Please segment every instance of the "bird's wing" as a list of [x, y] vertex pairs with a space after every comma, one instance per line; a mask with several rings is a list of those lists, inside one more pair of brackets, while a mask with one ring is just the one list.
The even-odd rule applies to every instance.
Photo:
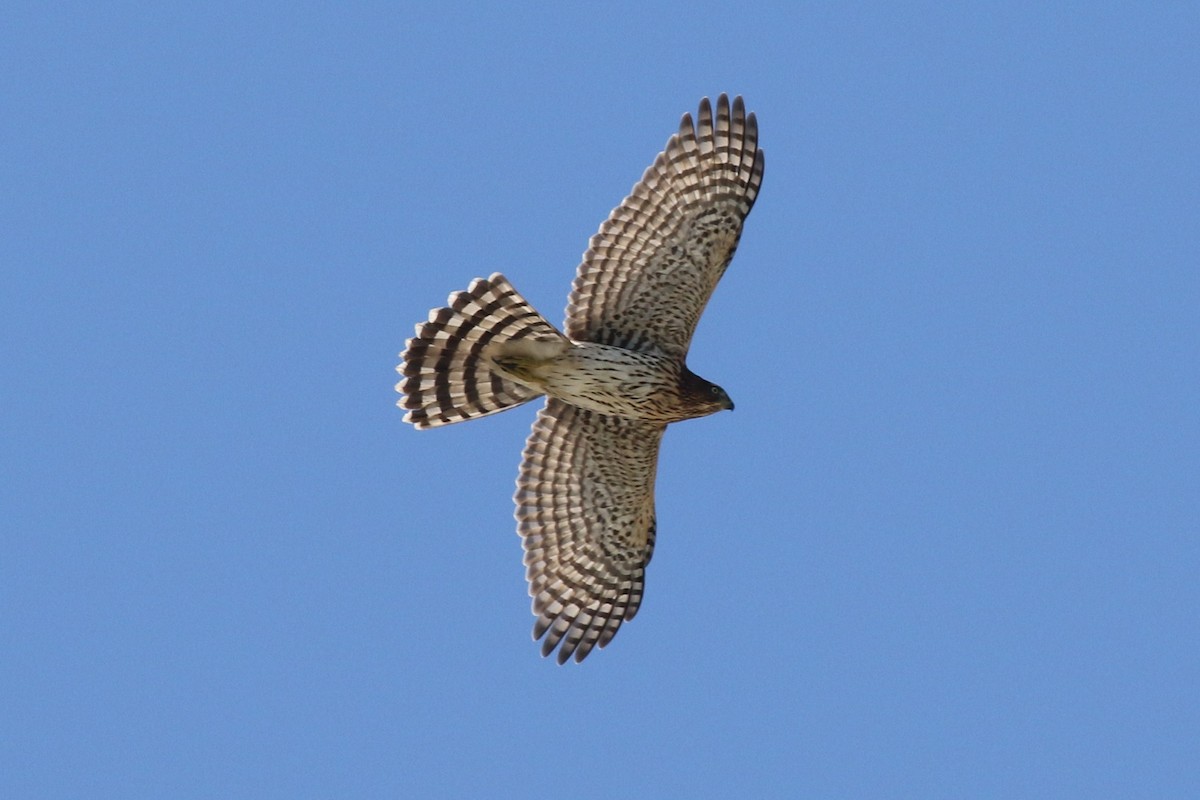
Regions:
[[522, 538], [535, 623], [534, 639], [544, 637], [542, 655], [559, 648], [557, 659], [560, 664], [572, 657], [579, 662], [596, 646], [605, 647], [622, 623], [634, 617], [643, 596], [644, 573], [653, 551], [655, 531], [654, 486], [659, 446], [666, 425], [593, 413], [550, 397], [535, 421], [524, 451], [515, 497], [518, 532]]
[[567, 308], [565, 330], [571, 338], [684, 358], [702, 311], [735, 252], [744, 221], [756, 199], [763, 176], [764, 154], [759, 148], [755, 114], [746, 114], [741, 96], [731, 102], [724, 93], [717, 100], [715, 120], [709, 99], [702, 99], [695, 125], [690, 114], [684, 114], [679, 129], [627, 197], [611, 214], [590, 242], [574, 281]]

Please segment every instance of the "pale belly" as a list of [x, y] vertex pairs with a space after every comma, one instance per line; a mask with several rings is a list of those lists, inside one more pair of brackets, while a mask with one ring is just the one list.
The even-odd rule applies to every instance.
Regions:
[[502, 375], [578, 407], [612, 415], [667, 422], [683, 419], [678, 388], [681, 365], [673, 359], [592, 343], [577, 343], [551, 358], [535, 358], [527, 354], [500, 355], [494, 360]]

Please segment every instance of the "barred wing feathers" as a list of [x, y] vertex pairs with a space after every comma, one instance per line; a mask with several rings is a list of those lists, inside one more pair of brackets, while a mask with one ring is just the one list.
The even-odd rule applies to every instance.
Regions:
[[654, 486], [659, 447], [666, 425], [594, 413], [550, 398], [536, 419], [525, 448], [514, 497], [519, 534], [522, 538], [535, 623], [534, 639], [543, 638], [542, 655], [548, 655], [558, 647], [557, 662], [581, 661], [596, 646], [605, 647], [623, 622], [634, 618], [643, 596], [645, 568], [653, 553], [655, 531]]
[[746, 113], [741, 96], [731, 101], [723, 93], [717, 100], [715, 120], [709, 99], [702, 99], [695, 125], [690, 114], [684, 114], [679, 128], [627, 198], [616, 208], [591, 240], [575, 278], [568, 302], [565, 331], [570, 338], [684, 358], [701, 314], [736, 249], [744, 221], [756, 199], [763, 178], [764, 154], [759, 148], [756, 115]]

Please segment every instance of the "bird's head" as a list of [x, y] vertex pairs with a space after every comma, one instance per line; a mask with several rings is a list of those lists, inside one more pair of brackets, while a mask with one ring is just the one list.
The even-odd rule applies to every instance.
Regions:
[[682, 394], [686, 399], [690, 408], [695, 411], [694, 416], [704, 416], [723, 410], [734, 410], [734, 403], [723, 388], [692, 373], [685, 367], [681, 380]]

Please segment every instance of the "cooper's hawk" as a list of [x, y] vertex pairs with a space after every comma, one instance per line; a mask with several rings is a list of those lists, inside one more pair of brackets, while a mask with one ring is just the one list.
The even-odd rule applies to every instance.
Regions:
[[433, 310], [406, 345], [398, 388], [407, 421], [422, 429], [488, 415], [547, 395], [525, 447], [514, 499], [535, 617], [534, 639], [543, 637], [542, 656], [558, 648], [557, 661], [581, 660], [596, 646], [605, 647], [623, 622], [633, 618], [642, 600], [644, 573], [653, 551], [655, 534], [654, 485], [659, 446], [666, 424], [734, 408], [725, 390], [691, 373], [684, 360], [700, 315], [734, 253], [745, 219], [756, 199], [765, 168], [754, 114], [747, 115], [741, 97], [719, 96], [715, 119], [709, 99], [702, 99], [695, 124], [689, 114], [632, 191], [592, 238], [572, 286], [563, 334], [533, 309], [500, 273], [473, 281], [467, 291], [450, 294], [447, 307]]

